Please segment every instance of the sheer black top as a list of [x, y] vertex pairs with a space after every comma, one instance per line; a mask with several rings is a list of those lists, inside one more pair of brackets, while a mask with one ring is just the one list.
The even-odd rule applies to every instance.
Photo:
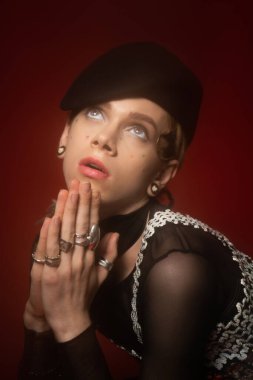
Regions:
[[134, 270], [122, 281], [115, 284], [109, 276], [96, 296], [91, 309], [93, 326], [69, 342], [58, 344], [50, 332], [38, 334], [26, 330], [24, 354], [20, 370], [20, 379], [63, 379], [90, 380], [111, 379], [110, 375], [95, 335], [95, 327], [117, 344], [142, 361], [142, 367], [139, 379], [147, 380], [216, 379], [253, 379], [253, 266], [252, 259], [237, 250], [227, 238], [196, 219], [172, 211], [157, 204], [150, 204], [149, 220], [144, 230], [141, 248], [139, 252]]

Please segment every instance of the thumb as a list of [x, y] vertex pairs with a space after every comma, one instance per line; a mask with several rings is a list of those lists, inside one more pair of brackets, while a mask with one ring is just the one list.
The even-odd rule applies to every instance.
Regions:
[[[98, 266], [97, 270], [98, 276], [98, 285], [100, 286], [102, 283], [107, 277], [110, 270], [110, 266], [112, 266], [117, 257], [117, 247], [119, 238], [119, 234], [117, 233], [108, 233], [103, 239], [103, 249], [100, 249], [99, 251]], [[100, 261], [101, 265], [99, 263]]]

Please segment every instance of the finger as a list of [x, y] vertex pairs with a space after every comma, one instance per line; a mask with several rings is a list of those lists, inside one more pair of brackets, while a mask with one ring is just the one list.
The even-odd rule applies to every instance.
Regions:
[[[61, 239], [63, 239], [63, 246], [67, 246], [66, 242], [73, 244], [75, 229], [75, 223], [78, 204], [78, 200], [79, 196], [78, 192], [79, 188], [79, 181], [73, 180], [71, 183], [67, 199], [65, 205], [62, 222], [61, 229]], [[61, 252], [61, 266], [69, 265], [72, 259], [71, 254], [72, 248], [70, 251], [63, 249]]]
[[[90, 208], [89, 223], [89, 227], [93, 226], [94, 225], [98, 225], [99, 216], [100, 198], [100, 194], [98, 191], [92, 190], [91, 193]], [[95, 259], [94, 250], [90, 248], [87, 248], [86, 252], [82, 255], [82, 259], [84, 264], [84, 271], [83, 273], [86, 278], [87, 282], [89, 281], [89, 277], [91, 273], [91, 269], [95, 264]], [[96, 243], [95, 246], [97, 245]]]
[[90, 226], [95, 225], [93, 224], [98, 224], [99, 218], [100, 199], [100, 193], [97, 191], [93, 190], [92, 193], [91, 205], [90, 216]]
[[[59, 264], [59, 260], [56, 259], [60, 257], [59, 254], [59, 236], [60, 230], [61, 220], [59, 216], [54, 216], [51, 220], [48, 229], [48, 234], [46, 244], [46, 267], [51, 268], [57, 268], [56, 264]], [[55, 264], [55, 266], [51, 265], [49, 265], [51, 260], [51, 264]], [[47, 258], [49, 259], [47, 262]]]
[[48, 230], [51, 218], [46, 217], [41, 228], [38, 243], [36, 249], [36, 250], [34, 253], [36, 259], [40, 260], [44, 260], [46, 251], [46, 244], [48, 232]]
[[[76, 218], [75, 233], [80, 235], [84, 234], [88, 234], [90, 225], [90, 218], [91, 196], [91, 188], [90, 183], [86, 182], [82, 182], [79, 186], [79, 200], [77, 214]], [[79, 245], [75, 245], [72, 258], [72, 262], [73, 268], [80, 268], [80, 265], [83, 265], [83, 261], [84, 253], [86, 248]]]
[[[101, 252], [103, 249], [103, 255], [100, 259], [104, 259], [110, 263], [113, 264], [117, 257], [117, 247], [118, 243], [119, 235], [118, 233], [110, 233], [106, 235], [101, 243], [101, 248], [100, 246]], [[109, 272], [110, 271], [106, 268], [98, 264], [97, 268], [98, 282], [99, 287], [107, 277]]]
[[80, 182], [79, 191], [79, 204], [77, 213], [76, 224], [76, 232], [79, 233], [87, 233], [89, 229], [90, 223], [90, 218], [91, 196], [91, 187], [90, 183], [87, 182], [83, 183], [85, 182], [81, 183]]
[[91, 239], [85, 255], [84, 256], [84, 265], [88, 267], [89, 268], [93, 263], [94, 265], [94, 251], [98, 244], [100, 237], [100, 232], [98, 224], [99, 220], [100, 195], [99, 191], [95, 191], [92, 191], [91, 203], [90, 216], [90, 227], [89, 234]]
[[59, 216], [61, 218], [62, 218], [64, 211], [65, 205], [68, 195], [68, 191], [64, 189], [63, 189], [59, 191], [55, 207], [55, 210], [54, 215]]

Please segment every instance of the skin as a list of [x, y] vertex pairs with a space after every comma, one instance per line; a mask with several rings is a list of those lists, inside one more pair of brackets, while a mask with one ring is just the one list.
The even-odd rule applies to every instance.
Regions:
[[78, 163], [81, 158], [90, 156], [98, 158], [106, 167], [110, 173], [109, 178], [100, 181], [89, 179], [93, 189], [99, 190], [101, 196], [101, 216], [106, 217], [120, 213], [123, 214], [131, 212], [146, 203], [151, 195], [150, 184], [155, 181], [161, 190], [176, 173], [178, 162], [174, 160], [167, 163], [162, 163], [158, 156], [156, 142], [161, 134], [170, 131], [169, 114], [156, 104], [146, 99], [125, 99], [111, 102], [82, 111], [75, 117], [71, 124], [67, 124], [60, 141], [60, 145], [66, 146], [63, 165], [64, 176], [68, 185], [74, 177], [81, 181], [87, 180], [78, 170]]
[[[161, 190], [175, 174], [178, 166], [178, 161], [162, 162], [157, 155], [156, 144], [159, 135], [169, 131], [169, 115], [158, 105], [146, 99], [125, 99], [110, 102], [81, 112], [71, 121], [67, 123], [60, 140], [60, 145], [66, 146], [66, 151], [63, 157], [63, 169], [68, 189], [60, 191], [57, 199], [55, 213], [52, 218], [46, 218], [41, 229], [40, 236], [35, 256], [41, 260], [46, 256], [53, 257], [59, 253], [59, 237], [72, 242], [74, 233], [88, 233], [90, 226], [98, 223], [100, 219], [111, 215], [128, 213], [144, 205], [152, 195], [150, 183], [155, 182]], [[111, 262], [116, 261], [118, 233], [110, 233], [105, 236], [95, 251], [75, 245], [71, 253], [61, 252], [61, 261], [59, 267], [52, 267], [34, 262], [31, 272], [31, 288], [24, 315], [24, 323], [27, 328], [40, 332], [52, 329], [58, 342], [62, 342], [72, 339], [90, 326], [91, 322], [89, 312], [90, 305], [99, 287], [108, 275], [108, 271], [103, 267], [95, 265], [95, 255], [102, 256]], [[78, 169], [79, 160], [88, 156], [98, 158], [108, 169], [110, 176], [104, 179], [86, 178]], [[138, 243], [129, 249], [128, 255], [123, 255], [115, 266], [116, 273], [120, 273], [120, 266], [127, 273], [134, 262]]]

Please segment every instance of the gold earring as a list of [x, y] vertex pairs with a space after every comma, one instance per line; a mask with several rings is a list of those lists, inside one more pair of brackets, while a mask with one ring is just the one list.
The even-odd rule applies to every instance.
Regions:
[[64, 146], [59, 146], [57, 150], [57, 155], [60, 156], [65, 153], [66, 149], [66, 147]]

